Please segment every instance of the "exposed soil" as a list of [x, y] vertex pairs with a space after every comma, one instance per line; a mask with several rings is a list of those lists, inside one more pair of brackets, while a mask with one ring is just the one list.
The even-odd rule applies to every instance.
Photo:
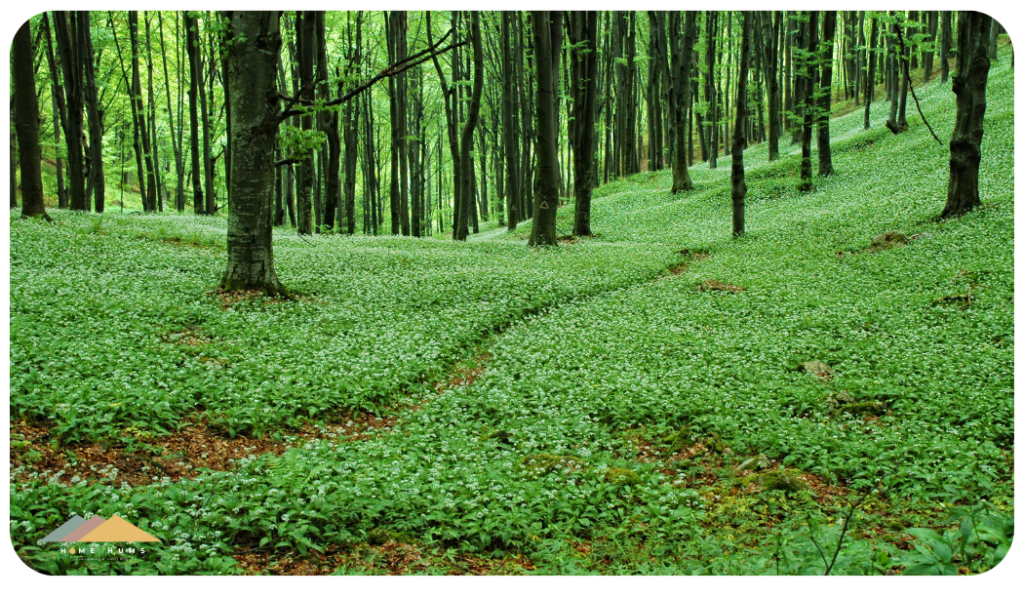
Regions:
[[308, 423], [303, 430], [290, 432], [283, 441], [238, 436], [232, 438], [201, 423], [186, 423], [181, 430], [167, 436], [145, 438], [138, 434], [106, 442], [61, 447], [50, 444], [49, 427], [12, 421], [10, 456], [12, 468], [24, 466], [24, 470], [15, 474], [16, 479], [26, 479], [32, 473], [55, 477], [61, 482], [70, 484], [75, 477], [95, 483], [101, 480], [138, 486], [154, 483], [166, 477], [173, 481], [194, 478], [206, 469], [220, 471], [232, 469], [240, 459], [270, 453], [278, 456], [290, 448], [318, 440], [350, 441], [367, 439], [369, 430], [392, 427], [397, 420], [396, 416], [381, 418], [369, 413], [351, 414], [346, 423], [320, 428]]

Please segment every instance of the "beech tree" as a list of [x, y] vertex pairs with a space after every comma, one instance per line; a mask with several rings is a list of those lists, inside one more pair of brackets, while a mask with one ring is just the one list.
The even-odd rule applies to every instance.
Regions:
[[732, 160], [731, 183], [733, 237], [744, 235], [745, 225], [745, 197], [747, 190], [744, 167], [743, 154], [746, 143], [747, 97], [747, 83], [750, 58], [750, 48], [752, 40], [753, 15], [752, 11], [742, 11], [743, 18], [742, 35], [740, 54], [739, 75], [737, 81], [736, 118], [732, 141]]
[[41, 158], [39, 136], [39, 112], [33, 64], [34, 50], [30, 24], [26, 21], [16, 33], [12, 45], [12, 53], [15, 109], [14, 120], [18, 143], [18, 156], [20, 165], [22, 198], [22, 218], [39, 217], [49, 220], [44, 204], [41, 168]]
[[556, 138], [557, 131], [554, 118], [555, 106], [554, 98], [557, 82], [552, 75], [560, 55], [552, 49], [552, 30], [561, 27], [561, 13], [557, 11], [532, 11], [532, 18], [536, 64], [536, 91], [537, 99], [536, 120], [537, 142], [537, 196], [534, 201], [533, 216], [529, 246], [557, 245], [557, 234], [555, 226], [558, 204], [558, 174]]
[[992, 26], [992, 18], [981, 12], [961, 12], [959, 16], [957, 73], [954, 77], [952, 87], [957, 99], [957, 115], [950, 143], [950, 172], [946, 204], [941, 214], [941, 218], [960, 216], [980, 205], [979, 172], [986, 105], [986, 89], [990, 64], [988, 36]]
[[598, 97], [597, 67], [598, 63], [597, 34], [597, 12], [570, 12], [568, 24], [569, 40], [573, 46], [571, 67], [573, 112], [572, 127], [572, 143], [574, 150], [575, 208], [573, 234], [579, 236], [591, 236], [590, 215], [592, 190], [594, 178], [595, 140], [595, 126]]

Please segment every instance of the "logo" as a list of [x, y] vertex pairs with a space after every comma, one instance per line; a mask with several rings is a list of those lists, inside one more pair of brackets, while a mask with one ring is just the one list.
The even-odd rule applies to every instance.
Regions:
[[[160, 540], [142, 530], [116, 515], [109, 519], [105, 519], [97, 515], [87, 520], [77, 515], [68, 521], [42, 539], [37, 543], [70, 542], [92, 543], [97, 542], [161, 542]], [[75, 549], [71, 548], [71, 553], [74, 554]]]

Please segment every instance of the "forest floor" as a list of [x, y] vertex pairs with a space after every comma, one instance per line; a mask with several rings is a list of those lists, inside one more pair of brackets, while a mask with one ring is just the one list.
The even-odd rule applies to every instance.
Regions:
[[[874, 103], [869, 131], [859, 110], [830, 122], [836, 173], [808, 193], [796, 191], [799, 147], [784, 145], [782, 159], [768, 163], [764, 143], [747, 150], [747, 235], [730, 238], [729, 158], [691, 170], [696, 191], [672, 196], [670, 172], [643, 173], [599, 187], [593, 207], [594, 236], [542, 250], [527, 249], [528, 226], [508, 234], [488, 225], [473, 244], [433, 239], [274, 235], [278, 276], [299, 300], [281, 301], [213, 290], [225, 264], [225, 220], [186, 216], [53, 213], [54, 225], [11, 218], [11, 536], [20, 557], [36, 570], [53, 573], [115, 572], [321, 574], [823, 573], [837, 551], [833, 572], [846, 574], [979, 573], [999, 562], [1013, 536], [1013, 71], [1004, 59], [990, 75], [981, 179], [982, 208], [958, 220], [938, 222], [948, 179], [948, 146], [936, 143], [914, 111], [908, 132], [894, 137], [884, 126], [886, 105]], [[74, 515], [121, 516], [162, 540], [143, 555], [116, 561], [83, 558], [35, 542]], [[945, 144], [952, 129], [956, 103], [947, 83], [917, 88], [922, 109]], [[559, 210], [559, 234], [571, 232], [572, 204]]]

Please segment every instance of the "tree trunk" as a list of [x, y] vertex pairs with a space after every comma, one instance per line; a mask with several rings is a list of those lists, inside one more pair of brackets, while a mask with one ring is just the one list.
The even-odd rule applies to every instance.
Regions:
[[30, 27], [30, 21], [26, 21], [16, 33], [12, 45], [12, 71], [14, 86], [14, 124], [17, 136], [21, 177], [22, 203], [22, 218], [39, 217], [50, 220], [46, 212], [44, 201], [41, 170], [41, 154], [39, 138], [39, 111], [35, 83], [33, 40]]
[[63, 11], [53, 12], [57, 45], [63, 71], [68, 113], [66, 135], [70, 197], [70, 206], [72, 210], [89, 211], [89, 201], [85, 191], [85, 179], [82, 142], [83, 136], [83, 115], [84, 95], [80, 51], [78, 44], [77, 19], [74, 14]]
[[[148, 12], [144, 12], [146, 50], [147, 56], [147, 87], [149, 103], [149, 135], [151, 142], [151, 155], [155, 186], [153, 192], [155, 203], [154, 209], [163, 212], [164, 188], [161, 173], [159, 157], [159, 145], [157, 135], [156, 101], [153, 83], [153, 66], [151, 36], [151, 30], [148, 16]], [[95, 141], [91, 140], [91, 145], [95, 147]], [[94, 157], [93, 164], [97, 163]], [[89, 95], [87, 87], [87, 99]]]
[[868, 52], [869, 56], [868, 61], [869, 65], [865, 90], [865, 97], [864, 102], [865, 106], [864, 125], [865, 130], [870, 128], [870, 110], [874, 97], [876, 74], [877, 53], [878, 31], [878, 18], [872, 18], [870, 39]]
[[273, 232], [274, 148], [278, 126], [279, 103], [276, 77], [278, 52], [281, 44], [278, 12], [240, 12], [227, 13], [233, 42], [227, 46], [229, 71], [225, 74], [230, 90], [232, 117], [230, 135], [234, 138], [235, 158], [231, 162], [230, 192], [231, 206], [228, 219], [227, 246], [227, 267], [220, 286], [223, 291], [256, 290], [271, 296], [288, 295], [274, 271], [272, 236]]
[[768, 103], [768, 128], [767, 132], [768, 144], [768, 157], [769, 161], [777, 160], [779, 156], [780, 117], [778, 69], [778, 62], [777, 27], [781, 26], [782, 19], [781, 12], [776, 13], [776, 23], [774, 28], [772, 22], [772, 13], [768, 11], [761, 11], [761, 31], [760, 42], [765, 49], [764, 72], [767, 85]]
[[951, 11], [941, 11], [941, 31], [940, 54], [941, 82], [946, 84], [949, 74], [949, 55], [952, 42], [951, 19]]
[[733, 237], [744, 235], [745, 205], [745, 197], [747, 189], [744, 170], [743, 153], [746, 143], [747, 95], [747, 82], [750, 59], [750, 46], [752, 42], [752, 32], [754, 13], [750, 11], [743, 11], [742, 44], [740, 52], [740, 62], [737, 83], [736, 120], [733, 132], [732, 151], [731, 193], [733, 213]]
[[[167, 49], [165, 45], [162, 22], [162, 12], [158, 12], [158, 32], [160, 39], [161, 52], [165, 84], [168, 90], [166, 96], [168, 117], [171, 141], [175, 162], [176, 183], [175, 194], [175, 207], [179, 212], [184, 210], [184, 174], [182, 149], [175, 135], [175, 121], [171, 103], [170, 80], [167, 63]], [[179, 111], [179, 122], [182, 117]], [[181, 65], [175, 65], [180, 69]]]
[[806, 22], [800, 24], [800, 45], [803, 51], [804, 58], [800, 60], [799, 67], [800, 72], [798, 86], [799, 101], [802, 117], [801, 172], [800, 190], [805, 192], [813, 189], [811, 154], [811, 143], [813, 128], [813, 92], [815, 88], [816, 70], [814, 66], [812, 57], [817, 46], [817, 34], [818, 24], [817, 11], [808, 11]]
[[502, 60], [502, 122], [505, 157], [507, 200], [507, 224], [509, 232], [515, 230], [519, 221], [520, 188], [517, 139], [513, 106], [514, 102], [513, 73], [511, 40], [511, 14], [507, 11], [501, 12]]
[[837, 15], [836, 11], [824, 11], [823, 32], [824, 38], [821, 45], [819, 58], [821, 62], [821, 78], [818, 108], [818, 141], [819, 177], [826, 177], [835, 174], [832, 159], [830, 143], [830, 131], [829, 122], [831, 110], [831, 94], [833, 63], [834, 39], [836, 31]]
[[[302, 11], [296, 13], [296, 41], [299, 78], [299, 99], [311, 103], [314, 98], [314, 76], [316, 11]], [[308, 149], [299, 163], [297, 193], [296, 192], [297, 231], [298, 235], [308, 235], [313, 233], [313, 201], [312, 192], [314, 180], [314, 161], [313, 150]], [[300, 116], [300, 128], [304, 131], [313, 131], [313, 115], [307, 112]]]
[[687, 10], [681, 40], [677, 35], [672, 44], [672, 70], [675, 75], [671, 79], [675, 90], [674, 115], [673, 113], [675, 135], [673, 157], [673, 178], [672, 193], [691, 190], [693, 186], [689, 172], [686, 148], [686, 114], [690, 99], [690, 67], [692, 59], [692, 51], [696, 34], [696, 12]]
[[708, 106], [706, 117], [709, 123], [706, 131], [707, 151], [706, 158], [708, 162], [709, 169], [717, 169], [718, 143], [717, 96], [714, 76], [716, 60], [716, 46], [714, 37], [716, 29], [717, 13], [712, 11], [705, 11], [705, 26], [706, 65], [705, 80], [705, 100]]
[[536, 198], [529, 246], [557, 245], [556, 219], [558, 204], [558, 177], [556, 137], [557, 133], [554, 116], [555, 104], [554, 98], [556, 82], [552, 80], [554, 64], [558, 59], [558, 53], [553, 51], [551, 29], [561, 27], [561, 13], [556, 11], [533, 11], [533, 17], [537, 95], [536, 117], [537, 121], [538, 194]]
[[597, 116], [598, 87], [597, 72], [598, 63], [597, 40], [597, 12], [584, 12], [574, 11], [567, 13], [569, 21], [569, 40], [573, 47], [571, 55], [572, 95], [573, 117], [571, 122], [573, 143], [575, 207], [573, 233], [577, 236], [591, 236], [590, 215], [595, 157], [595, 127]]
[[479, 11], [471, 11], [471, 35], [473, 51], [473, 88], [465, 123], [461, 132], [460, 143], [462, 153], [460, 157], [461, 179], [461, 201], [457, 228], [458, 240], [464, 240], [468, 237], [469, 211], [475, 211], [475, 202], [472, 190], [473, 161], [472, 156], [473, 150], [474, 132], [479, 120], [480, 106], [483, 84], [483, 55]]
[[199, 54], [198, 24], [195, 18], [186, 10], [183, 14], [186, 33], [186, 43], [189, 62], [190, 80], [189, 96], [190, 112], [190, 150], [194, 213], [201, 214], [206, 213], [201, 178], [201, 156], [199, 146], [199, 112], [201, 76], [201, 64]]
[[952, 87], [957, 99], [957, 110], [956, 121], [950, 143], [950, 173], [946, 205], [941, 214], [941, 218], [960, 216], [981, 204], [978, 183], [986, 99], [987, 78], [990, 67], [987, 38], [994, 20], [983, 13], [962, 11], [959, 16], [958, 39], [958, 64]]
[[[63, 173], [64, 167], [61, 155], [61, 131], [67, 128], [67, 118], [63, 88], [60, 84], [58, 77], [58, 67], [54, 55], [53, 38], [49, 21], [48, 13], [44, 12], [42, 16], [43, 30], [46, 40], [46, 48], [47, 60], [51, 78], [51, 90], [52, 110], [54, 117], [54, 131], [55, 157], [58, 203], [60, 209], [68, 209], [68, 191], [65, 185]], [[12, 192], [12, 203], [15, 197]], [[14, 156], [12, 152], [12, 160]]]
[[[155, 211], [157, 191], [155, 180], [155, 169], [153, 163], [152, 148], [147, 121], [146, 112], [142, 97], [139, 57], [138, 36], [138, 19], [137, 11], [128, 11], [131, 54], [131, 85], [133, 101], [135, 108], [137, 130], [142, 152], [142, 160], [144, 164], [145, 182], [145, 187], [139, 186], [143, 196], [143, 210], [147, 212]], [[83, 26], [80, 21], [79, 27]]]

